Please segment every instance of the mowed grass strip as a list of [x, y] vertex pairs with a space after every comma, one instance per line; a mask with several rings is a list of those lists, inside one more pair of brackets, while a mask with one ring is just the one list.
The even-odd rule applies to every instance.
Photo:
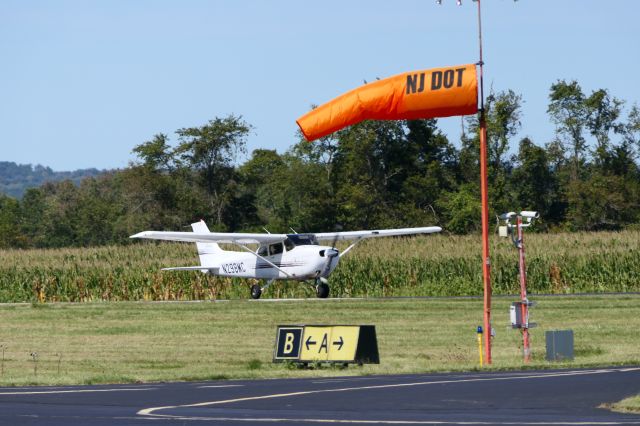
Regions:
[[[321, 300], [313, 299], [304, 301], [247, 301], [176, 303], [101, 303], [0, 305], [0, 344], [4, 353], [0, 385], [118, 383], [181, 380], [294, 377], [411, 373], [475, 369], [479, 366], [476, 327], [482, 322], [482, 299], [355, 299]], [[559, 297], [531, 297], [540, 303], [532, 310], [531, 319], [541, 326], [532, 330], [533, 362], [527, 366], [539, 368], [640, 364], [640, 295], [619, 296]], [[381, 365], [350, 366], [346, 369], [326, 366], [300, 370], [289, 364], [272, 364], [272, 357], [277, 324], [372, 324], [376, 326], [381, 360]], [[509, 328], [509, 307], [512, 298], [497, 298], [493, 306], [493, 324], [497, 334], [494, 340], [492, 369], [523, 368], [520, 332]], [[575, 334], [575, 361], [559, 363], [545, 362], [544, 330], [571, 328]]]

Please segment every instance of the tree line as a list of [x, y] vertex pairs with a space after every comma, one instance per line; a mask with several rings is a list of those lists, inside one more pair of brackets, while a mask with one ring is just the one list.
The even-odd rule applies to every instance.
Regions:
[[[203, 218], [216, 231], [305, 232], [440, 225], [450, 233], [472, 233], [480, 230], [478, 117], [468, 117], [458, 148], [437, 128], [437, 120], [367, 121], [342, 130], [310, 144], [299, 134], [298, 141], [282, 154], [270, 149], [255, 149], [244, 163], [238, 163], [239, 155], [246, 155], [246, 143], [254, 128], [240, 116], [230, 115], [213, 119], [201, 126], [177, 129], [173, 138], [162, 133], [132, 148], [137, 160], [126, 168], [83, 180], [79, 186], [67, 181], [46, 184], [27, 190], [22, 199], [0, 196], [0, 247], [9, 248], [115, 245], [128, 241], [128, 236], [142, 230], [188, 230], [187, 224]], [[554, 139], [541, 145], [528, 138], [513, 140], [520, 133], [523, 97], [512, 90], [491, 93], [484, 102], [488, 133], [489, 192], [491, 215], [513, 210], [536, 210], [541, 213], [540, 230], [615, 230], [636, 226], [640, 221], [640, 171], [637, 159], [640, 148], [640, 109], [635, 104], [630, 107], [603, 88], [586, 94], [577, 82], [560, 80], [551, 85], [547, 112], [556, 129]]]

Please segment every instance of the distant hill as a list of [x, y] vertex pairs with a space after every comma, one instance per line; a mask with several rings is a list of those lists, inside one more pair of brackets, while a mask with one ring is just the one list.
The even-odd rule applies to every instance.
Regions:
[[33, 187], [38, 187], [47, 182], [60, 181], [69, 179], [78, 185], [81, 180], [87, 177], [94, 177], [106, 172], [95, 168], [87, 169], [81, 169], [73, 171], [64, 171], [60, 172], [54, 171], [51, 168], [40, 165], [24, 165], [11, 162], [0, 161], [0, 192], [13, 197], [21, 198], [26, 190]]

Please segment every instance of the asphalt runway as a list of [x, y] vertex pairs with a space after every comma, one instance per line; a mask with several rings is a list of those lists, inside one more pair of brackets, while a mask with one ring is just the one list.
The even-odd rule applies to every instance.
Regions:
[[481, 425], [488, 424], [521, 425], [593, 425], [640, 424], [640, 414], [621, 414], [598, 408], [602, 403], [616, 402], [628, 396], [640, 393], [640, 367], [585, 370], [531, 371], [491, 373], [465, 373], [298, 379], [256, 380], [92, 386], [0, 388], [0, 425], [181, 425], [190, 424], [245, 425], [281, 424], [294, 425], [335, 424], [380, 425], [417, 424]]

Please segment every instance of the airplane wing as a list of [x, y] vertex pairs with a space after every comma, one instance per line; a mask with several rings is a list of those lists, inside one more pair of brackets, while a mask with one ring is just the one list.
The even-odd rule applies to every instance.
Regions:
[[360, 240], [360, 239], [381, 237], [398, 236], [433, 233], [439, 232], [443, 229], [436, 227], [405, 228], [395, 229], [370, 230], [342, 232], [322, 233], [316, 233], [315, 235], [318, 240], [323, 241]]
[[218, 233], [214, 232], [208, 233], [182, 232], [148, 231], [144, 231], [131, 236], [129, 238], [138, 238], [187, 242], [219, 243], [240, 244], [269, 244], [283, 241], [287, 238], [286, 234], [239, 233]]

